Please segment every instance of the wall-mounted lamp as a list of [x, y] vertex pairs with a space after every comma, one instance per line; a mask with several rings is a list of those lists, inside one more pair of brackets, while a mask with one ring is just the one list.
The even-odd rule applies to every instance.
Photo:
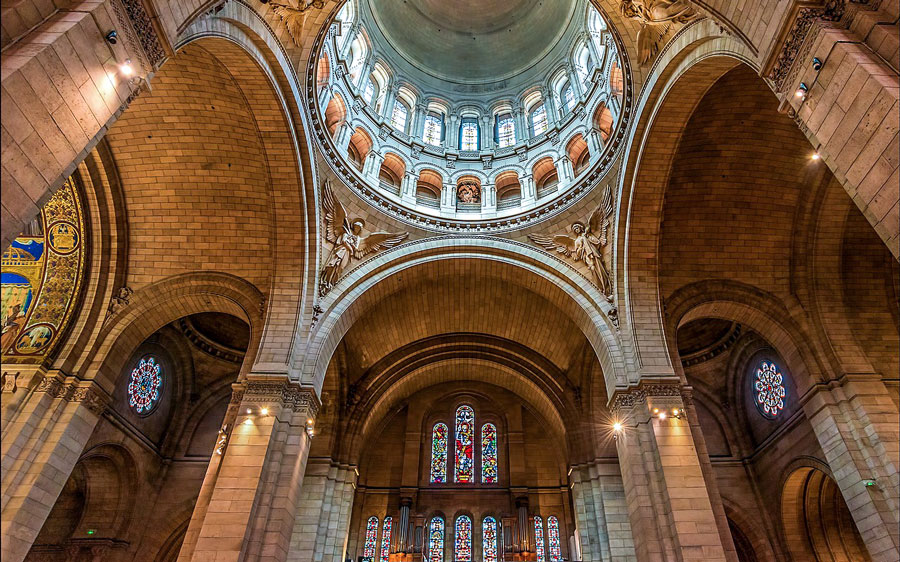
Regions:
[[314, 421], [312, 418], [308, 418], [306, 422], [305, 430], [309, 438], [312, 439], [315, 435], [314, 425]]
[[808, 93], [808, 86], [803, 82], [802, 81], [795, 92], [795, 96], [801, 98], [805, 98]]
[[106, 34], [105, 38], [110, 44], [114, 45], [116, 44], [118, 39], [118, 35], [116, 30], [111, 30]]
[[132, 76], [134, 74], [134, 70], [131, 63], [131, 59], [127, 59], [123, 64], [119, 65], [120, 72], [125, 76], [128, 77]]
[[817, 57], [813, 57], [812, 64], [814, 70], [817, 71], [821, 70], [821, 69], [823, 65], [824, 64], [822, 60]]
[[623, 431], [623, 426], [621, 422], [615, 422], [612, 424], [613, 434], [614, 440], [617, 440], [619, 436]]
[[684, 415], [684, 409], [673, 408], [670, 412], [657, 408], [653, 408], [653, 416], [660, 420], [664, 420], [671, 415], [674, 419], [682, 419]]

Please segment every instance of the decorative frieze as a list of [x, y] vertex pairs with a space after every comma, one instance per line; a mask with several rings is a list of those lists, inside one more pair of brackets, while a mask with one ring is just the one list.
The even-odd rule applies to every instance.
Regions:
[[148, 61], [155, 71], [159, 67], [166, 57], [165, 51], [150, 18], [145, 9], [141, 0], [120, 0], [131, 23], [131, 25], [139, 39], [142, 49]]
[[795, 61], [804, 49], [804, 43], [807, 50], [812, 41], [806, 41], [810, 32], [817, 33], [819, 29], [816, 25], [819, 21], [834, 22], [840, 20], [844, 13], [846, 5], [846, 0], [828, 0], [823, 7], [812, 7], [802, 8], [798, 11], [793, 24], [771, 71], [768, 77], [774, 81], [777, 91], [783, 91], [784, 86], [791, 81], [787, 80]]
[[679, 397], [686, 403], [690, 402], [690, 388], [679, 383], [670, 382], [658, 383], [643, 382], [636, 387], [616, 391], [611, 402], [611, 412], [616, 413], [622, 410], [627, 410], [632, 408], [647, 401], [648, 398], [659, 397]]
[[109, 396], [91, 381], [82, 381], [69, 377], [64, 377], [56, 372], [45, 376], [38, 385], [35, 392], [46, 393], [54, 398], [60, 398], [68, 402], [83, 402], [88, 409], [99, 416], [104, 412], [109, 402]]

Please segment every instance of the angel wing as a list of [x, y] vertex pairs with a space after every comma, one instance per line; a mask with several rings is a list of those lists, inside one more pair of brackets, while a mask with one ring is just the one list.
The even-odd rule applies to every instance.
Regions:
[[658, 51], [659, 47], [659, 42], [667, 32], [669, 27], [668, 23], [661, 24], [649, 23], [644, 23], [638, 32], [637, 37], [639, 62], [643, 64], [647, 63]]
[[575, 249], [575, 240], [569, 236], [565, 235], [559, 235], [552, 237], [534, 234], [529, 234], [528, 237], [532, 242], [548, 251], [555, 251], [564, 255], [570, 258]]
[[302, 31], [305, 18], [305, 9], [300, 9], [294, 8], [288, 5], [274, 2], [270, 2], [273, 12], [284, 22], [288, 32], [294, 42], [297, 46], [301, 46]]
[[590, 241], [595, 244], [605, 245], [607, 242], [607, 233], [614, 210], [613, 203], [612, 188], [609, 183], [605, 188], [599, 205], [590, 218], [588, 233]]
[[323, 195], [322, 204], [325, 217], [325, 234], [328, 241], [333, 243], [337, 241], [339, 237], [349, 230], [349, 223], [347, 222], [345, 210], [340, 202], [334, 194], [329, 181], [325, 180], [323, 187]]
[[400, 243], [408, 237], [408, 232], [395, 233], [385, 232], [374, 232], [360, 241], [359, 247], [355, 254], [355, 258], [360, 258], [370, 253], [377, 251], [394, 247]]

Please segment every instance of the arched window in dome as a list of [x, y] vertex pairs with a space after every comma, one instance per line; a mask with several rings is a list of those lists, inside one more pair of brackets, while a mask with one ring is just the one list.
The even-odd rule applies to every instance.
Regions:
[[532, 136], [537, 136], [545, 132], [548, 128], [548, 122], [545, 104], [541, 103], [531, 111], [529, 118], [532, 130]]
[[392, 528], [392, 517], [386, 516], [383, 522], [379, 562], [389, 562]]
[[786, 391], [784, 383], [784, 377], [776, 363], [770, 360], [762, 360], [757, 366], [753, 380], [754, 401], [761, 415], [768, 419], [776, 419], [785, 407]]
[[456, 520], [455, 525], [454, 562], [472, 562], [472, 521], [467, 515], [460, 515]]
[[563, 99], [565, 110], [570, 113], [573, 109], [575, 104], [575, 95], [574, 90], [571, 84], [566, 83], [563, 90]]
[[606, 29], [606, 25], [602, 17], [595, 7], [589, 6], [588, 27], [591, 41], [599, 58], [598, 64], [602, 64], [606, 47], [604, 40], [604, 33]]
[[374, 81], [370, 78], [366, 82], [365, 87], [363, 93], [363, 98], [365, 102], [371, 105], [374, 99], [375, 92], [376, 88]]
[[448, 428], [446, 424], [442, 423], [438, 423], [434, 425], [432, 433], [432, 441], [431, 476], [430, 481], [433, 483], [447, 483], [448, 438]]
[[156, 358], [152, 355], [147, 355], [141, 359], [131, 372], [128, 389], [129, 403], [136, 413], [145, 415], [151, 413], [158, 403], [161, 393], [163, 378], [162, 367]]
[[434, 146], [440, 146], [443, 139], [443, 134], [444, 122], [443, 115], [432, 111], [431, 111], [425, 116], [423, 136], [423, 141], [428, 144]]
[[363, 557], [372, 558], [376, 557], [376, 550], [378, 526], [378, 517], [372, 516], [367, 521], [365, 539], [363, 553]]
[[428, 552], [427, 557], [429, 562], [442, 562], [444, 555], [444, 533], [445, 529], [444, 520], [440, 517], [433, 517], [430, 522], [428, 528]]
[[368, 45], [362, 31], [360, 30], [353, 41], [350, 48], [350, 59], [348, 67], [348, 72], [352, 83], [358, 87], [360, 83], [360, 75], [368, 57]]
[[484, 518], [482, 526], [482, 562], [498, 562], [498, 527], [496, 519], [492, 515]]
[[548, 516], [547, 525], [548, 550], [550, 562], [561, 562], [562, 560], [560, 540], [559, 523], [556, 516]]
[[457, 409], [455, 421], [455, 462], [454, 481], [458, 483], [469, 483], [474, 482], [474, 428], [475, 420], [474, 411], [470, 406], [464, 405]]
[[516, 143], [515, 124], [514, 119], [511, 113], [504, 113], [496, 116], [495, 123], [495, 141], [499, 148], [503, 148], [512, 146]]
[[477, 119], [473, 117], [463, 117], [460, 124], [459, 141], [459, 149], [465, 151], [476, 151], [480, 150], [480, 128]]
[[537, 562], [545, 562], [545, 558], [543, 524], [542, 518], [539, 516], [534, 516], [535, 546]]
[[582, 44], [576, 53], [574, 64], [578, 78], [582, 83], [586, 82], [589, 76], [592, 64], [590, 50], [586, 44]]
[[336, 19], [340, 24], [340, 32], [338, 45], [342, 50], [350, 35], [350, 29], [353, 24], [355, 12], [354, 0], [347, 0], [338, 13]]
[[481, 431], [482, 473], [482, 483], [488, 484], [497, 483], [498, 477], [497, 429], [493, 424], [487, 423], [482, 426]]
[[405, 132], [409, 111], [409, 109], [404, 102], [399, 99], [395, 101], [391, 116], [391, 123], [394, 128], [402, 132]]

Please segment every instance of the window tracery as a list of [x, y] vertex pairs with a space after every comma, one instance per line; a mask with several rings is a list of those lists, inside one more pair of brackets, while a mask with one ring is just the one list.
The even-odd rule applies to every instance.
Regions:
[[498, 146], [501, 148], [509, 147], [515, 144], [515, 124], [513, 116], [507, 113], [507, 114], [498, 115], [496, 119], [496, 134]]
[[498, 526], [495, 517], [489, 516], [484, 518], [482, 526], [482, 562], [498, 562], [498, 535], [497, 530]]
[[455, 430], [456, 442], [454, 481], [458, 483], [474, 482], [474, 426], [475, 420], [474, 411], [470, 406], [464, 405], [458, 408], [456, 414], [456, 426]]
[[497, 437], [496, 425], [489, 423], [483, 425], [481, 431], [482, 449], [482, 483], [496, 483], [498, 479]]
[[467, 151], [478, 151], [480, 148], [480, 137], [478, 124], [476, 120], [472, 118], [464, 118], [460, 126], [460, 150]]
[[548, 547], [550, 562], [561, 562], [562, 558], [561, 552], [559, 526], [558, 518], [555, 516], [549, 516], [547, 520], [547, 531]]
[[137, 366], [131, 371], [130, 382], [128, 387], [129, 405], [139, 414], [148, 414], [154, 409], [158, 402], [163, 379], [162, 367], [153, 355], [147, 355], [141, 359]]
[[438, 423], [434, 425], [432, 433], [432, 447], [431, 480], [432, 483], [445, 483], [447, 479], [448, 441], [448, 428], [446, 424], [442, 423]]
[[440, 517], [433, 517], [429, 523], [428, 542], [428, 558], [429, 562], [442, 562], [444, 553], [444, 520]]
[[472, 562], [472, 522], [470, 518], [464, 514], [456, 518], [455, 527], [455, 553], [454, 558], [455, 562]]
[[443, 135], [443, 121], [442, 117], [430, 112], [425, 118], [423, 137], [423, 141], [428, 144], [435, 146], [440, 146]]
[[367, 520], [366, 531], [363, 553], [363, 557], [370, 558], [374, 558], [376, 554], [376, 548], [378, 525], [378, 517], [372, 516]]
[[533, 110], [530, 116], [532, 127], [532, 132], [533, 136], [537, 136], [545, 132], [548, 128], [548, 122], [545, 104], [541, 104]]
[[403, 102], [397, 100], [393, 108], [391, 116], [391, 121], [393, 128], [405, 133], [409, 110]]
[[784, 377], [774, 361], [764, 360], [759, 363], [755, 372], [754, 384], [755, 400], [758, 409], [763, 416], [770, 419], [775, 419], [785, 406], [786, 390], [784, 384]]
[[541, 516], [534, 516], [535, 543], [535, 547], [537, 562], [545, 562], [545, 557], [544, 543], [543, 522]]
[[383, 523], [380, 553], [380, 562], [389, 562], [391, 538], [392, 532], [392, 516], [385, 516]]

